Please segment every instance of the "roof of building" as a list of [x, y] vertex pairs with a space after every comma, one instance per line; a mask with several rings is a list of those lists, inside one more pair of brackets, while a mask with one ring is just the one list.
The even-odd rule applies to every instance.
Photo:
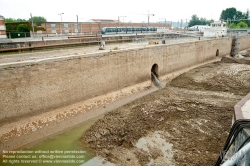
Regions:
[[119, 20], [105, 19], [91, 19], [88, 21], [95, 22], [100, 22], [101, 23], [106, 22], [110, 22], [117, 23], [118, 21]]

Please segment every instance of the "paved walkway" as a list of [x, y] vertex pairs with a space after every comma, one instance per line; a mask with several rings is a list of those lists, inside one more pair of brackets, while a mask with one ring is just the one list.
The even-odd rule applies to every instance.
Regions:
[[[125, 43], [118, 43], [106, 44], [105, 49], [106, 50], [99, 50], [99, 45], [81, 46], [54, 48], [43, 50], [26, 51], [17, 53], [1, 53], [0, 56], [0, 63], [1, 65], [22, 62], [35, 62], [47, 59], [55, 58], [72, 56], [79, 55], [87, 55], [92, 53], [103, 52], [108, 52], [111, 50], [122, 50], [134, 48], [138, 48], [150, 46], [147, 42], [138, 42], [140, 43], [132, 42], [127, 42]], [[196, 38], [189, 38], [187, 39], [176, 39], [168, 40], [167, 39], [166, 44], [170, 44], [187, 42], [191, 42], [198, 41], [198, 39]], [[204, 39], [202, 40], [206, 40], [208, 39]]]

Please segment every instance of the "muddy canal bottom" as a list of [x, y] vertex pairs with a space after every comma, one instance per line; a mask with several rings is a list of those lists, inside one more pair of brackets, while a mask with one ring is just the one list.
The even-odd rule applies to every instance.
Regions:
[[126, 166], [127, 165], [174, 165], [178, 166], [189, 165], [214, 165], [222, 149], [229, 132], [232, 120], [234, 105], [246, 95], [250, 92], [250, 66], [247, 64], [240, 64], [246, 61], [236, 61], [232, 59], [223, 58], [221, 62], [216, 62], [199, 67], [182, 74], [174, 79], [162, 89], [134, 101], [108, 113], [101, 119], [96, 122], [84, 135], [81, 140], [84, 143], [89, 145], [100, 156], [113, 163]]

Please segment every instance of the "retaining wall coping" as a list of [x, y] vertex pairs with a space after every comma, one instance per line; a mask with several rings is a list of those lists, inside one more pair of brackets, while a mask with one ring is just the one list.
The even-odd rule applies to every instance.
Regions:
[[250, 93], [247, 95], [234, 106], [234, 120], [245, 119], [250, 119], [250, 117], [245, 117], [243, 116], [242, 107], [249, 99], [250, 101]]

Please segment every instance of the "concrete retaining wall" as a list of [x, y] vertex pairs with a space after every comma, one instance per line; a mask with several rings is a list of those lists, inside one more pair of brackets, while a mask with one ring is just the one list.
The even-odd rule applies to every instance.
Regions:
[[249, 35], [247, 36], [243, 36], [239, 37], [240, 46], [240, 50], [248, 49], [250, 44], [250, 39]]
[[[42, 112], [61, 107], [80, 101], [96, 96], [120, 89], [124, 87], [151, 80], [151, 69], [154, 64], [158, 65], [159, 74], [160, 78], [166, 74], [181, 69], [195, 65], [206, 61], [215, 58], [218, 49], [220, 57], [229, 54], [231, 49], [232, 38], [223, 38], [219, 39], [209, 40], [169, 45], [158, 45], [148, 46], [144, 48], [124, 50], [118, 50], [106, 53], [100, 53], [77, 56], [73, 56], [69, 58], [65, 58], [41, 61], [37, 63], [22, 63], [5, 65], [0, 67], [0, 121], [5, 119], [19, 117], [26, 114], [31, 114], [35, 112]], [[250, 47], [250, 42], [244, 43], [244, 47]], [[244, 38], [244, 42], [250, 40], [250, 36]]]

